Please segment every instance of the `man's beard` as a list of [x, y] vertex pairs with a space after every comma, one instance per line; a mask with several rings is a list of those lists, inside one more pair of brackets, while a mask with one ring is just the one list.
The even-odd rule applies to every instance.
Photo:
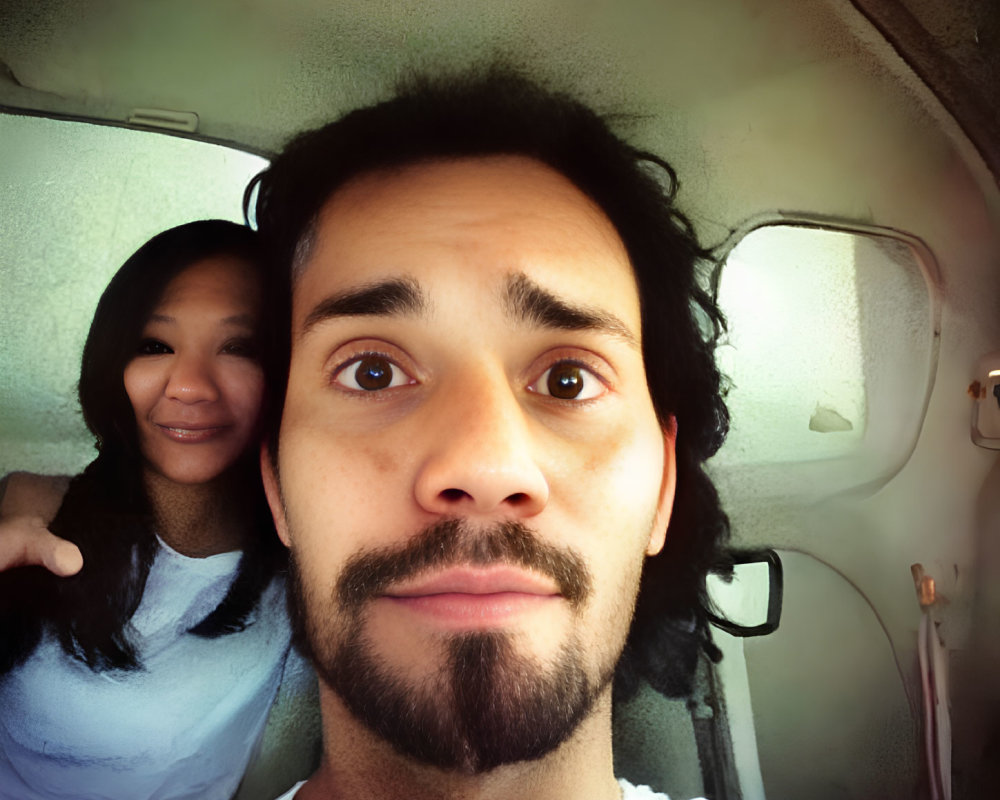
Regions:
[[431, 766], [480, 774], [501, 765], [540, 758], [555, 749], [573, 733], [611, 681], [618, 653], [609, 654], [604, 665], [588, 672], [584, 650], [576, 633], [560, 650], [548, 668], [517, 652], [512, 635], [501, 631], [455, 633], [446, 639], [446, 653], [438, 674], [415, 685], [381, 660], [366, 632], [366, 605], [394, 583], [436, 567], [464, 564], [484, 565], [502, 563], [527, 567], [553, 578], [564, 600], [577, 612], [591, 594], [591, 576], [579, 555], [543, 543], [521, 523], [512, 521], [475, 529], [459, 520], [447, 520], [429, 527], [399, 548], [362, 552], [346, 563], [330, 603], [317, 602], [310, 607], [293, 550], [289, 597], [296, 643], [313, 663], [325, 684], [338, 694], [352, 714], [400, 752]]

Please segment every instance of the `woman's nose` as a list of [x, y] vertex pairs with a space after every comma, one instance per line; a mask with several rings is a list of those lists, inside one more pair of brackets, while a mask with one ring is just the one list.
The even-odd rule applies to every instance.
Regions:
[[219, 390], [210, 360], [196, 354], [189, 355], [175, 354], [169, 371], [165, 393], [168, 398], [187, 403], [210, 402], [219, 399]]
[[442, 386], [438, 391], [439, 397], [431, 400], [427, 409], [430, 419], [424, 418], [427, 446], [416, 477], [414, 490], [418, 504], [434, 513], [451, 516], [493, 516], [527, 518], [540, 512], [548, 502], [549, 486], [537, 459], [537, 433], [504, 375], [491, 380], [466, 382], [479, 384], [477, 390], [456, 391]]

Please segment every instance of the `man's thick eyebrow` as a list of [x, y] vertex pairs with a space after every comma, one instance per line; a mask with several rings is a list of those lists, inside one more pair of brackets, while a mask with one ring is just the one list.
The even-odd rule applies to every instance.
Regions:
[[570, 304], [538, 285], [522, 272], [508, 277], [503, 294], [503, 303], [505, 314], [514, 320], [547, 328], [567, 330], [593, 330], [607, 333], [622, 339], [631, 346], [638, 348], [639, 344], [635, 336], [617, 316], [598, 308]]
[[303, 335], [324, 320], [348, 316], [375, 316], [418, 315], [425, 311], [427, 304], [418, 284], [411, 279], [390, 279], [353, 288], [326, 298], [315, 306], [305, 319], [302, 330]]

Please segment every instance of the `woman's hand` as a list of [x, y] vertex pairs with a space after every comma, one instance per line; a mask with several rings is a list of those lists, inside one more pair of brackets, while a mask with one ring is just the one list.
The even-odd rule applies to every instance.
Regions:
[[69, 483], [69, 476], [50, 476], [18, 472], [4, 476], [0, 482], [0, 571], [22, 566], [38, 565], [61, 577], [72, 576], [82, 569], [83, 561], [79, 548], [75, 544], [54, 535], [46, 528], [58, 510]]
[[58, 537], [46, 529], [46, 520], [37, 516], [0, 517], [0, 571], [16, 567], [35, 565], [43, 566], [55, 575], [63, 577], [74, 575], [82, 569], [83, 561], [79, 548], [73, 543]]

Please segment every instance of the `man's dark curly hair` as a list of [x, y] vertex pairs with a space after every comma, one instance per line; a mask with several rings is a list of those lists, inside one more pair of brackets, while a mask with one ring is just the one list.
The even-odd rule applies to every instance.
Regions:
[[[706, 620], [705, 576], [728, 537], [728, 521], [703, 464], [721, 445], [729, 427], [713, 350], [725, 322], [712, 297], [702, 287], [699, 270], [710, 265], [712, 256], [698, 244], [689, 221], [673, 206], [678, 183], [673, 168], [661, 158], [633, 147], [611, 131], [610, 122], [568, 95], [551, 91], [505, 68], [493, 68], [463, 75], [408, 80], [391, 100], [353, 111], [328, 125], [298, 135], [247, 188], [244, 213], [255, 220], [275, 267], [270, 296], [286, 310], [285, 324], [278, 323], [276, 351], [288, 355], [290, 323], [287, 317], [292, 282], [309, 249], [317, 216], [330, 196], [351, 179], [365, 173], [435, 160], [515, 154], [536, 159], [564, 175], [603, 210], [627, 248], [638, 286], [641, 308], [643, 353], [649, 390], [662, 426], [676, 419], [676, 499], [664, 549], [646, 561], [633, 622], [614, 682], [617, 700], [632, 695], [643, 678], [666, 696], [689, 694], [699, 649], [713, 652]], [[276, 452], [284, 387], [277, 381], [272, 384], [270, 435], [272, 457]]]

